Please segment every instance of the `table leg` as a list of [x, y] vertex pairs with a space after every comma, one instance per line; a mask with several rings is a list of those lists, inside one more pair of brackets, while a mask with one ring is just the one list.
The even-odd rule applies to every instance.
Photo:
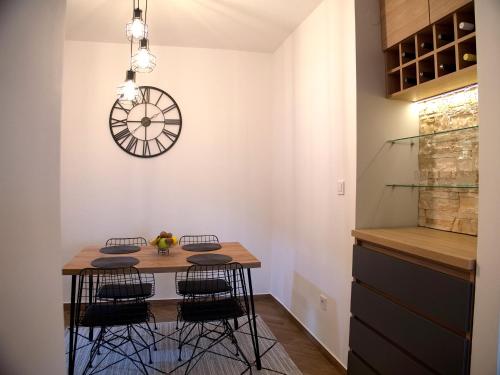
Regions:
[[[89, 307], [92, 303], [93, 285], [93, 279], [92, 275], [88, 275], [89, 279], [89, 290], [88, 303]], [[89, 341], [93, 341], [93, 327], [89, 327], [89, 335], [88, 337]]]
[[[233, 287], [236, 292], [237, 285], [236, 282], [236, 269], [234, 269], [233, 272]], [[238, 320], [237, 318], [234, 318], [234, 328], [236, 331], [239, 327]]]
[[75, 302], [76, 280], [76, 275], [71, 275], [71, 293], [70, 314], [70, 318], [69, 327], [70, 331], [69, 336], [69, 347], [68, 374], [73, 375], [74, 371], [74, 363], [76, 348], [74, 348], [74, 339], [75, 317]]
[[251, 273], [251, 269], [248, 267], [247, 272], [249, 285], [250, 299], [251, 308], [252, 312], [252, 316], [253, 332], [255, 336], [253, 339], [254, 341], [254, 349], [256, 361], [256, 365], [258, 370], [262, 369], [260, 354], [259, 341], [257, 328], [256, 317], [253, 289], [252, 282]]

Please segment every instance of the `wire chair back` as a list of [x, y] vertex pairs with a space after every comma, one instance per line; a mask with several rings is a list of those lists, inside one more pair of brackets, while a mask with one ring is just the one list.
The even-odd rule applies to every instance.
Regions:
[[[132, 245], [141, 246], [147, 246], [147, 240], [142, 237], [117, 237], [115, 238], [111, 238], [106, 241], [106, 246]], [[141, 273], [142, 282], [144, 287], [145, 292], [148, 294], [146, 297], [147, 298], [153, 297], [155, 294], [155, 279], [154, 274], [150, 273]]]
[[180, 236], [179, 243], [181, 245], [189, 244], [208, 243], [219, 243], [219, 238], [215, 235], [185, 235], [181, 237]]
[[76, 305], [76, 319], [79, 326], [94, 327], [108, 327], [120, 325], [134, 324], [149, 321], [149, 308], [145, 298], [147, 294], [139, 272], [135, 267], [130, 268], [108, 269], [99, 269], [91, 268], [85, 269], [80, 272]]
[[106, 241], [106, 246], [128, 245], [145, 246], [147, 246], [147, 241], [145, 238], [141, 237], [124, 237], [120, 238], [111, 238]]

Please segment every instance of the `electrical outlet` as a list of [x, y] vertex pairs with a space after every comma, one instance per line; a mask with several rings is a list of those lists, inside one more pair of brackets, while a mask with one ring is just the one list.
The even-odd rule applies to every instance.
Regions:
[[345, 181], [343, 180], [338, 180], [337, 183], [337, 194], [340, 195], [345, 195]]
[[328, 301], [328, 299], [326, 295], [320, 294], [320, 306], [322, 310], [326, 311], [328, 306], [327, 307]]

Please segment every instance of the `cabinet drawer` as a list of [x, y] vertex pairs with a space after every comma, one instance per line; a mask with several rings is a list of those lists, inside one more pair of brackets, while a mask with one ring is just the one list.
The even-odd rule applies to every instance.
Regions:
[[464, 338], [416, 314], [357, 283], [352, 284], [351, 311], [354, 316], [367, 325], [384, 336], [389, 341], [408, 352], [413, 356], [440, 374], [466, 374], [468, 370], [469, 341]]
[[380, 291], [389, 295], [418, 312], [449, 327], [459, 331], [466, 332], [471, 331], [473, 286], [470, 282], [443, 273], [368, 249], [358, 245], [354, 245], [353, 260], [353, 278], [371, 286]]
[[369, 367], [355, 354], [351, 351], [349, 351], [348, 356], [348, 365], [347, 374], [350, 375], [377, 375], [377, 373]]
[[[434, 373], [418, 362], [407, 355], [398, 348], [359, 321], [355, 318], [351, 318], [350, 331], [350, 347], [353, 352], [358, 355], [379, 373], [385, 375], [400, 375], [404, 372], [405, 375], [434, 375]], [[352, 375], [373, 374], [376, 372], [364, 372], [371, 369], [358, 359], [355, 358], [361, 365], [355, 362], [351, 363], [351, 355], [349, 359], [348, 374]]]

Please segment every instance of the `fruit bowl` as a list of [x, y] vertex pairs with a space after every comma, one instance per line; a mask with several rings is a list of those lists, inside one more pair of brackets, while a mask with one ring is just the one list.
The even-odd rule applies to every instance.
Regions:
[[157, 247], [158, 254], [161, 255], [169, 255], [170, 251], [170, 247], [163, 248]]
[[150, 241], [150, 244], [156, 247], [159, 255], [169, 255], [170, 247], [176, 245], [177, 243], [177, 238], [174, 236], [169, 232], [162, 231], [156, 238]]

